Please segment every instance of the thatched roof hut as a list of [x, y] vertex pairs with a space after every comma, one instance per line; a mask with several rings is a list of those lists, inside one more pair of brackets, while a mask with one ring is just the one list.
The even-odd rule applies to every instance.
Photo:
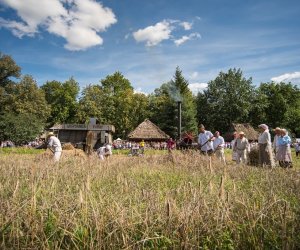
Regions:
[[232, 132], [236, 131], [238, 132], [243, 131], [245, 133], [245, 137], [250, 141], [257, 141], [258, 139], [258, 132], [248, 123], [238, 124], [240, 123], [233, 123], [232, 126]]
[[169, 136], [164, 132], [156, 125], [149, 120], [147, 118], [145, 121], [138, 125], [136, 129], [129, 133], [128, 138], [129, 140], [134, 141], [138, 141], [142, 140], [149, 141], [164, 141], [171, 137]]

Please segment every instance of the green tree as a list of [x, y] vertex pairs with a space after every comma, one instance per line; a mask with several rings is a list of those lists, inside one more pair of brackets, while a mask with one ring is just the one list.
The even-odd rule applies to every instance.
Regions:
[[131, 129], [133, 129], [136, 127], [147, 118], [150, 118], [149, 98], [148, 96], [142, 93], [134, 93], [133, 96], [132, 100], [131, 109], [130, 113], [132, 114], [131, 117], [131, 122], [132, 124]]
[[[220, 72], [216, 79], [209, 82], [207, 90], [205, 90], [203, 95], [198, 95], [198, 113], [198, 117], [205, 117], [206, 122], [205, 126], [211, 130], [218, 130], [225, 132], [229, 130], [232, 123], [237, 122], [250, 122], [249, 114], [250, 114], [254, 97], [254, 88], [252, 84], [252, 78], [246, 79], [243, 75], [241, 69], [229, 69], [228, 73]], [[200, 103], [207, 106], [202, 109], [199, 106]], [[207, 114], [203, 114], [204, 111]], [[205, 97], [206, 101], [203, 99]]]
[[38, 87], [34, 79], [30, 75], [26, 75], [21, 78], [20, 83], [16, 84], [10, 89], [9, 96], [7, 100], [7, 110], [12, 112], [16, 114], [30, 114], [38, 118], [39, 121], [43, 123], [46, 121], [50, 114], [50, 108], [45, 99], [45, 95], [43, 91]]
[[101, 122], [103, 122], [103, 112], [104, 106], [103, 108], [102, 102], [104, 98], [103, 93], [103, 91], [100, 85], [90, 85], [83, 89], [79, 102], [77, 114], [77, 121], [80, 123], [84, 123], [89, 120], [90, 117], [94, 117], [98, 119]]
[[[187, 80], [183, 77], [182, 72], [179, 67], [177, 67], [175, 73], [174, 78], [175, 79], [171, 81], [172, 86], [173, 84], [179, 92], [181, 97], [182, 105], [182, 131], [187, 131], [195, 133], [197, 132], [197, 109], [195, 99], [191, 91], [188, 86], [189, 86], [189, 84]], [[178, 121], [178, 116], [177, 119]]]
[[52, 125], [56, 123], [71, 123], [76, 120], [77, 108], [78, 107], [77, 98], [80, 90], [79, 85], [74, 78], [71, 78], [63, 83], [55, 81], [46, 82], [41, 88], [45, 93], [47, 102], [51, 107], [51, 114], [48, 120], [48, 125]]
[[50, 113], [50, 108], [46, 101], [44, 92], [39, 88], [34, 80], [31, 76], [26, 75], [21, 78], [20, 83], [10, 84], [5, 87], [5, 94], [1, 99], [2, 111], [0, 115], [0, 132], [0, 140], [11, 140], [18, 144], [31, 140], [38, 136], [43, 130], [46, 120]]
[[130, 82], [120, 72], [116, 72], [112, 75], [108, 75], [105, 79], [101, 80], [101, 85], [103, 93], [103, 99], [101, 105], [103, 105], [103, 116], [101, 120], [105, 123], [109, 123], [114, 125], [116, 129], [116, 136], [123, 136], [131, 131], [133, 127], [132, 119], [131, 118], [134, 114], [131, 113], [132, 106], [133, 102], [133, 96], [134, 92]]
[[151, 94], [149, 98], [150, 102], [150, 111], [151, 113], [150, 120], [160, 127], [162, 130], [173, 138], [177, 138], [177, 126], [178, 122], [176, 118], [177, 118], [177, 109], [176, 102], [170, 97], [169, 92], [169, 88], [168, 84], [164, 83], [160, 88], [156, 89], [155, 90], [153, 94]]
[[207, 93], [205, 92], [198, 92], [198, 93], [196, 97], [197, 116], [197, 120], [198, 124], [205, 124], [209, 126], [210, 124], [210, 115], [211, 109], [209, 104], [208, 101]]
[[254, 90], [253, 98], [252, 102], [252, 106], [249, 115], [249, 120], [254, 127], [256, 127], [260, 124], [264, 122], [268, 123], [267, 122], [266, 120], [267, 114], [267, 109], [269, 105], [269, 101], [267, 97], [260, 88], [258, 88]]
[[275, 126], [285, 127], [295, 134], [299, 135], [300, 133], [300, 91], [298, 87], [289, 83], [276, 83], [273, 82], [269, 83], [262, 83], [258, 89], [261, 94], [265, 100], [264, 111], [264, 118], [261, 122], [267, 123], [271, 127], [277, 127]]
[[12, 82], [10, 78], [12, 77], [19, 78], [21, 74], [21, 69], [9, 55], [2, 54], [0, 51], [0, 87], [4, 87], [8, 84]]
[[180, 101], [182, 104], [182, 132], [186, 131], [196, 133], [197, 131], [197, 123], [196, 116], [197, 114], [196, 103], [192, 93], [189, 88], [189, 84], [187, 80], [183, 77], [181, 70], [177, 67], [175, 72], [174, 77], [170, 82], [164, 84], [158, 89], [156, 89], [154, 93], [151, 97], [151, 111], [152, 115], [151, 120], [157, 124], [161, 129], [174, 138], [178, 136], [178, 107], [177, 103]]
[[17, 145], [33, 140], [42, 132], [44, 127], [44, 123], [40, 119], [39, 117], [33, 114], [27, 113], [22, 113], [16, 114], [12, 112], [5, 112], [0, 115], [0, 141], [9, 140], [13, 141]]

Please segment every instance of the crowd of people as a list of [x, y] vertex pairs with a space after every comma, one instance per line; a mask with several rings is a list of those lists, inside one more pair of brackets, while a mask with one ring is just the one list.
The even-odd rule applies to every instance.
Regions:
[[[224, 151], [227, 147], [232, 149], [232, 160], [239, 164], [245, 165], [249, 163], [249, 154], [252, 149], [258, 150], [258, 164], [262, 166], [268, 166], [273, 167], [277, 164], [282, 167], [286, 168], [290, 168], [293, 166], [292, 161], [292, 156], [291, 151], [292, 141], [286, 129], [277, 127], [274, 131], [275, 135], [272, 142], [269, 127], [265, 124], [261, 124], [258, 126], [259, 132], [258, 141], [249, 143], [243, 131], [237, 131], [233, 133], [233, 140], [230, 142], [225, 142], [219, 131], [212, 132], [205, 129], [204, 125], [199, 125], [198, 148], [201, 154], [212, 156], [214, 154], [223, 164], [227, 164]], [[176, 143], [171, 137], [165, 142], [146, 142], [142, 139], [140, 142], [120, 141], [115, 141], [112, 145], [106, 144], [100, 147], [96, 150], [99, 159], [103, 160], [112, 155], [112, 149], [130, 149], [130, 155], [140, 155], [144, 154], [144, 150], [148, 148], [166, 150], [172, 150], [176, 148]], [[48, 148], [53, 152], [53, 158], [55, 162], [59, 162], [62, 151], [62, 146], [59, 139], [50, 131], [46, 139]], [[26, 145], [29, 147], [36, 147], [44, 143], [44, 139], [40, 139], [31, 142]], [[300, 140], [294, 144], [296, 153], [296, 157], [300, 157]], [[1, 141], [1, 147], [12, 147], [15, 145], [10, 141]]]
[[7, 141], [3, 141], [0, 143], [0, 147], [2, 148], [9, 147], [14, 147], [15, 146], [13, 142], [9, 140], [5, 140]]
[[[274, 167], [278, 161], [279, 166], [286, 168], [292, 168], [292, 160], [291, 149], [292, 141], [286, 129], [277, 127], [274, 131], [276, 134], [272, 143], [269, 129], [266, 124], [261, 124], [258, 126], [259, 132], [258, 140], [257, 144], [250, 144], [243, 131], [234, 132], [234, 138], [231, 143], [232, 151], [232, 160], [239, 164], [246, 165], [249, 161], [249, 155], [251, 148], [255, 147], [258, 151], [258, 164], [261, 166], [267, 166]], [[198, 143], [202, 154], [211, 155], [215, 153], [216, 157], [223, 163], [226, 163], [224, 154], [225, 142], [223, 138], [217, 130], [213, 135], [209, 130], [208, 132], [203, 125], [200, 125], [199, 130]], [[300, 153], [300, 143], [298, 142], [295, 146], [297, 158]]]

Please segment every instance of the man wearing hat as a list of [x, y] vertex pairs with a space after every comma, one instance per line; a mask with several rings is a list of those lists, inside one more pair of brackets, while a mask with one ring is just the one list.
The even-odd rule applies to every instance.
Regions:
[[249, 151], [250, 146], [248, 140], [245, 136], [245, 134], [242, 130], [240, 133], [239, 131], [239, 136], [236, 140], [236, 145], [234, 148], [237, 154], [236, 155], [237, 158], [236, 159], [237, 164], [243, 163], [241, 164], [247, 164], [247, 154]]
[[221, 136], [219, 131], [217, 131], [214, 133], [215, 139], [213, 142], [213, 144], [214, 150], [218, 159], [224, 164], [226, 164], [225, 156], [224, 152], [225, 142], [224, 138]]
[[54, 155], [54, 161], [57, 162], [59, 161], [61, 156], [62, 150], [61, 143], [59, 139], [55, 136], [53, 132], [49, 132], [47, 137], [48, 139], [48, 146], [46, 147], [50, 148]]
[[213, 142], [214, 138], [213, 134], [209, 131], [205, 130], [205, 128], [203, 124], [202, 123], [199, 127], [199, 132], [200, 132], [198, 136], [198, 142], [200, 149], [200, 151], [201, 153], [207, 155], [205, 154], [211, 155], [213, 152], [213, 145], [212, 140]]

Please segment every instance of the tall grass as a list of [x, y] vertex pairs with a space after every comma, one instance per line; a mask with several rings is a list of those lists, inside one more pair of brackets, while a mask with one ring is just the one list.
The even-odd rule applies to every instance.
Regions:
[[0, 155], [0, 249], [217, 249], [300, 249], [300, 174], [298, 169], [267, 169], [248, 167], [224, 166], [213, 160], [212, 162], [194, 152], [183, 154], [178, 152], [171, 155], [152, 155], [141, 157], [114, 156], [104, 163], [93, 157], [88, 159], [72, 157], [64, 157], [59, 164], [52, 164], [48, 158], [31, 155]]

